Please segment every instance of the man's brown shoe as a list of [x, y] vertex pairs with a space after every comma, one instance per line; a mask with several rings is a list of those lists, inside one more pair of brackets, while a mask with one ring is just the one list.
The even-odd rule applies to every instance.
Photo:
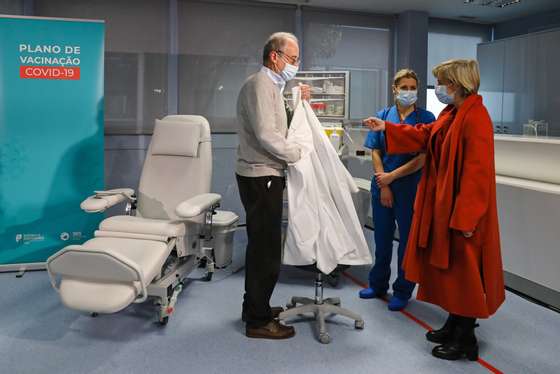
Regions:
[[261, 327], [246, 327], [246, 336], [250, 338], [271, 339], [279, 340], [280, 339], [287, 339], [293, 337], [295, 334], [295, 329], [291, 326], [287, 326], [280, 324], [277, 320], [273, 320], [265, 325]]

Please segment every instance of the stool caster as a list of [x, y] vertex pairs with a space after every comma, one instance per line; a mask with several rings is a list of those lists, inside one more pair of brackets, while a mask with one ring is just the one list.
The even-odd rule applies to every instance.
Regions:
[[321, 333], [319, 336], [319, 341], [323, 344], [329, 344], [331, 342], [331, 338], [329, 334], [327, 333]]

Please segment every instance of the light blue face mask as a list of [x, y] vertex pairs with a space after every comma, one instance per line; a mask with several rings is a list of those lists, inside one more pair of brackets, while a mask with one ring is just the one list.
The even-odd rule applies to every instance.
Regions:
[[405, 90], [400, 90], [397, 94], [396, 96], [396, 100], [400, 105], [404, 107], [408, 107], [416, 103], [417, 99], [417, 90], [411, 90], [409, 91]]
[[454, 102], [454, 94], [448, 94], [447, 91], [447, 86], [445, 85], [437, 85], [435, 88], [435, 93], [439, 101], [444, 104], [453, 104]]
[[299, 67], [288, 63], [286, 63], [284, 68], [280, 73], [281, 76], [284, 81], [287, 82], [293, 79], [296, 75], [298, 71]]

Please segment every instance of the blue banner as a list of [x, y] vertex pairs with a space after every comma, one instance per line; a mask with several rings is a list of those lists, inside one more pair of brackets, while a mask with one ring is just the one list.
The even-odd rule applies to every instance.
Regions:
[[0, 16], [0, 266], [44, 262], [50, 255], [68, 245], [80, 243], [91, 237], [102, 216], [85, 214], [79, 209], [80, 202], [93, 192], [104, 188], [103, 98], [104, 36], [104, 23], [99, 22]]

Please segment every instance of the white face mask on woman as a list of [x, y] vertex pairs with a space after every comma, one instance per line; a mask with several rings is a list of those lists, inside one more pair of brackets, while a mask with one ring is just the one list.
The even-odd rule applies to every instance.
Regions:
[[399, 90], [395, 98], [398, 103], [402, 106], [404, 107], [408, 107], [416, 103], [417, 99], [417, 90]]
[[439, 101], [444, 104], [453, 104], [454, 102], [454, 93], [450, 94], [447, 91], [447, 86], [445, 85], [437, 85], [435, 88], [435, 93]]

